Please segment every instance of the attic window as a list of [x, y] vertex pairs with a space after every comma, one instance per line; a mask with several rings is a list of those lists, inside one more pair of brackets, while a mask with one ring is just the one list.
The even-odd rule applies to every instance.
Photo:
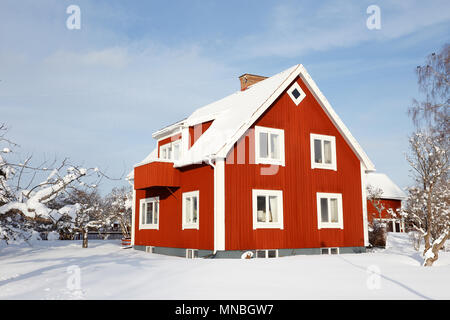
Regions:
[[294, 83], [290, 88], [289, 87], [288, 94], [296, 105], [298, 106], [302, 100], [306, 97], [306, 95], [299, 85], [298, 83]]

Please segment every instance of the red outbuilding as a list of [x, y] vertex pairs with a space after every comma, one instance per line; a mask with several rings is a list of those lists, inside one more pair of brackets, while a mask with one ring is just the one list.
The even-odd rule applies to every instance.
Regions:
[[155, 132], [152, 137], [157, 140], [157, 147], [134, 170], [135, 207], [133, 213], [132, 243], [136, 249], [157, 253], [188, 257], [240, 257], [249, 250], [256, 257], [274, 257], [298, 254], [364, 252], [368, 243], [366, 175], [376, 169], [302, 65], [296, 65], [269, 78], [247, 74], [240, 76], [241, 90], [196, 110], [187, 118]]
[[406, 195], [386, 174], [372, 172], [366, 175], [366, 186], [371, 186], [375, 190], [380, 190], [381, 194], [375, 199], [367, 200], [368, 222], [371, 223], [381, 222], [386, 224], [386, 230], [389, 232], [405, 232], [405, 223], [401, 216], [400, 211], [402, 205], [402, 201], [406, 199]]

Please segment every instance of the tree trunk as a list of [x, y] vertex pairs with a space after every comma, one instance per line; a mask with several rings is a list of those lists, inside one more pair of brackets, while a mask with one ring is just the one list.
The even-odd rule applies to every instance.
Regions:
[[446, 235], [444, 235], [442, 239], [438, 239], [438, 241], [435, 241], [432, 246], [429, 250], [431, 250], [430, 254], [426, 253], [425, 257], [424, 266], [432, 266], [434, 262], [438, 259], [438, 254], [439, 250], [441, 250], [449, 236], [449, 234], [447, 231]]
[[82, 244], [82, 248], [88, 248], [88, 230], [84, 229], [82, 231], [82, 236], [83, 240]]
[[431, 231], [433, 222], [432, 219], [432, 212], [431, 193], [431, 188], [430, 186], [427, 196], [427, 214], [426, 233], [424, 237], [424, 244], [425, 248], [423, 253], [425, 256], [425, 253], [429, 250], [431, 246], [430, 242], [431, 236]]

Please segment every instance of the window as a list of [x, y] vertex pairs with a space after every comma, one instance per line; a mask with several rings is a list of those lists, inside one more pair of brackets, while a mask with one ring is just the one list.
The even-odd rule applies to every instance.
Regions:
[[316, 134], [310, 134], [311, 154], [311, 166], [314, 170], [314, 168], [337, 170], [336, 158], [336, 154], [335, 137], [333, 136], [320, 135]]
[[181, 141], [179, 140], [177, 141], [172, 143], [173, 151], [173, 160], [178, 160], [180, 159], [181, 151]]
[[140, 220], [139, 229], [159, 229], [159, 197], [154, 197], [152, 198], [140, 199]]
[[191, 259], [199, 258], [198, 257], [198, 250], [196, 249], [186, 249], [186, 258]]
[[256, 154], [255, 159], [256, 163], [265, 164], [269, 164], [280, 165], [284, 166], [285, 162], [284, 151], [284, 130], [257, 126], [255, 128], [255, 150]]
[[342, 194], [326, 193], [317, 193], [317, 201], [318, 223], [318, 228], [338, 228], [343, 229], [343, 219], [342, 198]]
[[146, 246], [145, 248], [145, 252], [148, 253], [155, 253], [155, 248], [152, 246]]
[[282, 191], [270, 190], [258, 190], [254, 189], [252, 192], [253, 202], [253, 229], [264, 228], [276, 228], [283, 229], [283, 206]]
[[160, 149], [159, 158], [163, 160], [167, 160], [171, 161], [175, 160], [179, 160], [181, 156], [181, 140], [178, 140], [173, 142], [165, 144], [160, 146]]
[[339, 248], [321, 248], [321, 254], [339, 254]]
[[298, 106], [302, 100], [306, 97], [306, 95], [297, 82], [291, 86], [287, 92], [288, 92], [288, 94], [294, 103]]
[[195, 191], [191, 192], [183, 193], [182, 198], [182, 229], [199, 229], [199, 191]]
[[278, 250], [256, 250], [256, 258], [277, 258], [278, 256]]

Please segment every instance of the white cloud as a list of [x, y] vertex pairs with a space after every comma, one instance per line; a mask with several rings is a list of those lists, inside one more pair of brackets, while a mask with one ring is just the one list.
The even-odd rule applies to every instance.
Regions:
[[264, 28], [252, 29], [253, 31], [237, 41], [234, 49], [238, 52], [238, 56], [255, 57], [273, 56], [284, 57], [292, 57], [315, 51], [322, 51], [337, 48], [353, 46], [366, 41], [382, 41], [396, 39], [413, 33], [426, 27], [450, 22], [450, 4], [446, 0], [425, 1], [380, 1], [376, 3], [381, 8], [381, 30], [369, 30], [366, 26], [366, 21], [369, 16], [366, 12], [367, 7], [373, 3], [357, 1], [316, 2], [316, 6], [301, 4], [294, 2], [278, 4], [267, 19], [268, 23]]

